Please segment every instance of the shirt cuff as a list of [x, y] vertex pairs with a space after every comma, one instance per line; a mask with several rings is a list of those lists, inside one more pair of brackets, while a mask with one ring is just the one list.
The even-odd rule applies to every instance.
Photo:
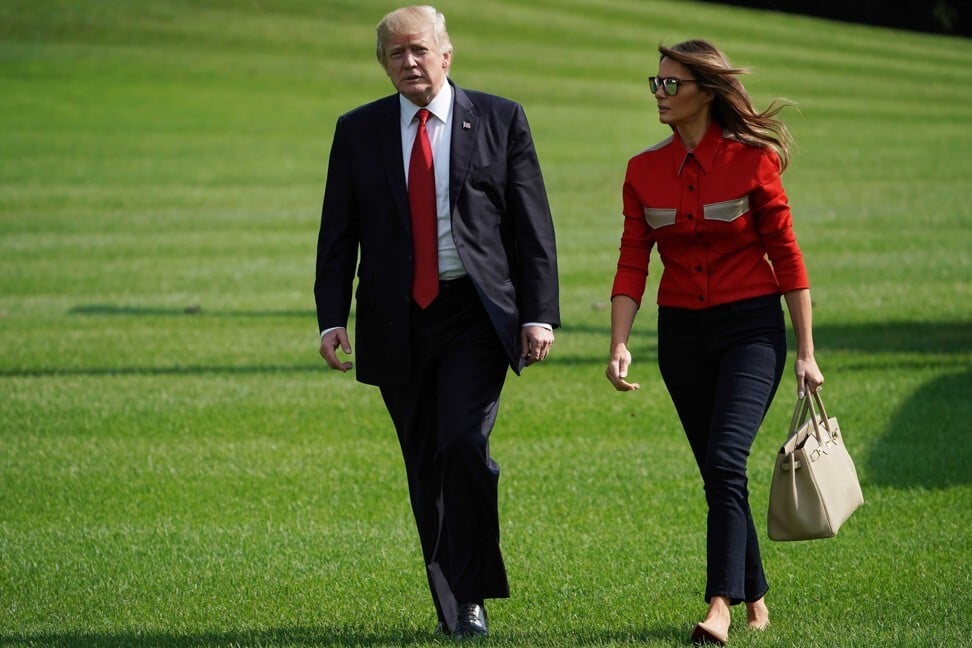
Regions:
[[321, 330], [320, 337], [321, 339], [328, 333], [337, 329], [347, 328], [346, 327], [340, 326], [336, 327], [331, 327], [322, 331]]
[[522, 325], [522, 329], [528, 326], [538, 326], [552, 331], [553, 329], [552, 325], [546, 323], [534, 322], [527, 322]]

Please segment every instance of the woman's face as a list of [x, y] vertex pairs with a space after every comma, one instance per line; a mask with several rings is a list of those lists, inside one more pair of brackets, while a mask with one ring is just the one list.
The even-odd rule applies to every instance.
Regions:
[[660, 123], [677, 126], [708, 120], [713, 97], [712, 93], [702, 88], [694, 81], [692, 73], [686, 66], [665, 56], [659, 63], [658, 78], [668, 80], [675, 78], [677, 87], [675, 96], [668, 96], [664, 83], [660, 83], [654, 94], [656, 99]]

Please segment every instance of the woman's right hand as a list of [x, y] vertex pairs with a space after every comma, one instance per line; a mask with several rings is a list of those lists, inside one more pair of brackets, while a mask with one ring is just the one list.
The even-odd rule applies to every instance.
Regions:
[[640, 384], [626, 381], [628, 370], [632, 362], [631, 355], [625, 344], [620, 343], [615, 346], [605, 373], [607, 378], [614, 386], [619, 391], [631, 391], [640, 389]]

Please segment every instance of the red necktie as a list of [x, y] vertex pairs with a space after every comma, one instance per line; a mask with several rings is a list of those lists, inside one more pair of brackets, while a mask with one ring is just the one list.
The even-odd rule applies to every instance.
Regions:
[[430, 112], [421, 108], [418, 112], [419, 123], [410, 158], [408, 182], [409, 205], [411, 215], [413, 250], [413, 272], [412, 295], [416, 303], [424, 309], [434, 300], [438, 293], [437, 224], [437, 216], [433, 159], [431, 146], [426, 127]]

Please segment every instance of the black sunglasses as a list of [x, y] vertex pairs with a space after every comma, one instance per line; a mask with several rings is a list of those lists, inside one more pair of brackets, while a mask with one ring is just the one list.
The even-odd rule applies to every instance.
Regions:
[[698, 83], [694, 80], [660, 77], [649, 77], [649, 83], [652, 94], [656, 93], [659, 87], [663, 87], [666, 95], [669, 96], [675, 96], [678, 91], [679, 84], [688, 83]]

